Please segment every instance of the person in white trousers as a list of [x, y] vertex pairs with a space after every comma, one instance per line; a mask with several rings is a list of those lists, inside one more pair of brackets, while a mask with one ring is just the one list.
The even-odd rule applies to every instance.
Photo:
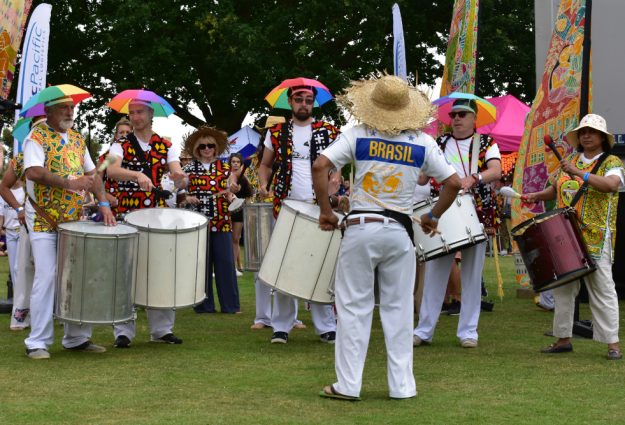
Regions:
[[[286, 198], [313, 203], [314, 197], [311, 174], [312, 164], [322, 150], [332, 142], [338, 134], [338, 130], [330, 124], [322, 121], [314, 121], [312, 115], [316, 92], [315, 87], [305, 86], [296, 86], [288, 90], [288, 102], [292, 110], [292, 119], [285, 123], [278, 124], [270, 128], [264, 142], [265, 148], [259, 170], [259, 194], [264, 198], [269, 195], [267, 188], [274, 162], [279, 166], [273, 177], [274, 199], [274, 217], [277, 217], [282, 200]], [[271, 343], [287, 343], [290, 330], [296, 325], [297, 310], [297, 300], [291, 296], [276, 292], [273, 297], [273, 309], [271, 319], [273, 330]], [[311, 303], [311, 312], [313, 324], [321, 342], [333, 344], [336, 336], [336, 319], [332, 305]], [[338, 191], [338, 172], [334, 172], [331, 177]], [[287, 144], [286, 157], [282, 151], [282, 141]]]
[[[501, 179], [501, 163], [499, 150], [492, 138], [477, 134], [475, 128], [478, 110], [475, 100], [459, 99], [453, 103], [450, 114], [452, 126], [452, 133], [441, 136], [436, 141], [443, 151], [446, 159], [454, 168], [462, 180], [462, 191], [473, 192], [476, 201], [478, 217], [486, 229], [496, 227], [495, 199], [491, 187], [487, 184]], [[457, 336], [463, 348], [474, 348], [478, 346], [478, 326], [481, 304], [481, 281], [486, 249], [486, 241], [462, 249], [461, 286], [461, 295], [462, 299]], [[431, 343], [441, 310], [455, 253], [427, 261], [425, 273], [425, 283], [418, 324], [414, 331], [413, 345], [418, 346]]]
[[[53, 319], [54, 285], [56, 277], [57, 237], [55, 223], [79, 220], [85, 190], [91, 190], [97, 197], [105, 225], [116, 225], [115, 220], [105, 196], [104, 188], [100, 179], [95, 178], [95, 167], [81, 135], [72, 129], [75, 103], [70, 96], [48, 100], [44, 106], [48, 124], [41, 124], [33, 128], [24, 142], [24, 167], [27, 179], [27, 193], [36, 212], [30, 237], [35, 266], [34, 281], [30, 299], [31, 331], [25, 342], [27, 355], [33, 359], [50, 359], [49, 349], [54, 337]], [[90, 341], [91, 325], [64, 324], [65, 332], [62, 342], [63, 347], [70, 350], [100, 353], [106, 350]]]
[[346, 228], [340, 249], [336, 272], [335, 291], [338, 322], [335, 352], [335, 366], [337, 382], [322, 389], [320, 396], [346, 400], [360, 400], [362, 376], [370, 335], [374, 304], [374, 277], [377, 269], [380, 296], [379, 309], [386, 344], [389, 396], [394, 399], [412, 398], [417, 394], [413, 370], [412, 324], [416, 259], [412, 231], [412, 196], [421, 171], [445, 183], [439, 200], [430, 213], [420, 216], [421, 227], [426, 234], [436, 230], [438, 219], [453, 201], [460, 187], [460, 180], [447, 162], [431, 137], [419, 131], [427, 124], [432, 108], [427, 96], [394, 75], [354, 83], [340, 100], [361, 124], [347, 130], [340, 135], [336, 142], [326, 149], [314, 164], [313, 179], [321, 211], [319, 222], [321, 230], [335, 230], [339, 221], [333, 213], [327, 195], [327, 173], [332, 168], [354, 163], [356, 171], [352, 191], [351, 212], [344, 221]]

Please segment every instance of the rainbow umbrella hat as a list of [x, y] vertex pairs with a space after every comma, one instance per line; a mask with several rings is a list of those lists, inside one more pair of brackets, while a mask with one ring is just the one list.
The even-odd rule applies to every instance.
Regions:
[[164, 99], [152, 91], [141, 89], [128, 89], [130, 90], [125, 90], [115, 96], [107, 105], [114, 110], [121, 113], [128, 114], [128, 107], [131, 102], [138, 101], [145, 104], [154, 110], [154, 117], [167, 117], [175, 112], [174, 108]]
[[438, 120], [448, 125], [451, 125], [451, 119], [448, 114], [451, 110], [454, 102], [459, 99], [465, 99], [474, 100], [478, 106], [476, 125], [478, 128], [491, 123], [495, 122], [497, 115], [495, 106], [486, 100], [475, 95], [467, 93], [457, 92], [453, 92], [453, 93], [435, 100], [431, 103], [438, 107], [437, 116]]
[[293, 87], [302, 86], [309, 86], [314, 87], [316, 91], [314, 107], [318, 107], [333, 99], [333, 97], [328, 88], [317, 80], [301, 77], [290, 79], [285, 80], [269, 92], [265, 99], [273, 108], [285, 109], [290, 110], [291, 108], [288, 103], [288, 89]]
[[91, 94], [84, 90], [76, 86], [68, 84], [62, 84], [48, 87], [29, 99], [20, 112], [20, 117], [31, 117], [45, 115], [45, 106], [51, 104], [56, 101], [70, 96], [75, 105], [84, 100], [91, 97]]

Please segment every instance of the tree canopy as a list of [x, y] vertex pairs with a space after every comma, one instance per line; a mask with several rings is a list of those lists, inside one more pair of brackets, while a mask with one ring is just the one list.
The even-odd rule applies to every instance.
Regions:
[[[48, 84], [73, 83], [94, 93], [94, 99], [85, 104], [90, 119], [112, 123], [118, 116], [103, 105], [115, 94], [127, 88], [145, 88], [155, 91], [169, 101], [183, 120], [194, 127], [206, 122], [229, 131], [237, 130], [247, 112], [269, 112], [264, 96], [284, 79], [299, 76], [318, 78], [335, 94], [346, 87], [351, 79], [359, 79], [376, 70], [392, 70], [392, 3], [399, 3], [402, 13], [405, 36], [407, 65], [411, 79], [431, 85], [444, 69], [434, 55], [444, 54], [451, 20], [453, 0], [428, 1], [388, 0], [169, 0], [112, 2], [99, 0], [58, 0], [53, 3], [48, 71]], [[478, 93], [485, 96], [508, 92], [525, 99], [533, 98], [534, 80], [533, 4], [532, 0], [482, 0], [478, 69]], [[323, 116], [340, 121], [340, 116], [333, 102], [321, 109]], [[202, 116], [194, 116], [189, 110], [194, 103], [200, 109]]]

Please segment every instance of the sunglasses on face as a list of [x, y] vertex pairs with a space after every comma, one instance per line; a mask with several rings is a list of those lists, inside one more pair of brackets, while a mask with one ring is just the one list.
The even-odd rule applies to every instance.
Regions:
[[466, 111], [460, 111], [458, 112], [451, 112], [448, 114], [451, 119], [455, 119], [456, 115], [457, 116], [462, 119], [462, 118], [466, 118], [464, 117], [469, 113]]
[[292, 99], [294, 103], [299, 104], [304, 103], [307, 105], [312, 105], [314, 104], [314, 100], [315, 99], [311, 98], [293, 97]]
[[198, 150], [203, 150], [209, 148], [209, 149], [213, 149], [215, 148], [215, 144], [199, 144], [198, 146]]

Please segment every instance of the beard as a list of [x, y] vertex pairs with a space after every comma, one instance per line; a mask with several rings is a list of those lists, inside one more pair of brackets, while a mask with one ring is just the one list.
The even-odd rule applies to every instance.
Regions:
[[66, 132], [71, 128], [72, 128], [74, 124], [74, 120], [72, 119], [65, 119], [67, 120], [62, 120], [59, 122], [59, 126], [62, 131], [62, 132]]
[[301, 121], [305, 121], [309, 119], [312, 115], [312, 111], [310, 111], [306, 109], [301, 108], [296, 111], [293, 111], [293, 115], [297, 120]]

